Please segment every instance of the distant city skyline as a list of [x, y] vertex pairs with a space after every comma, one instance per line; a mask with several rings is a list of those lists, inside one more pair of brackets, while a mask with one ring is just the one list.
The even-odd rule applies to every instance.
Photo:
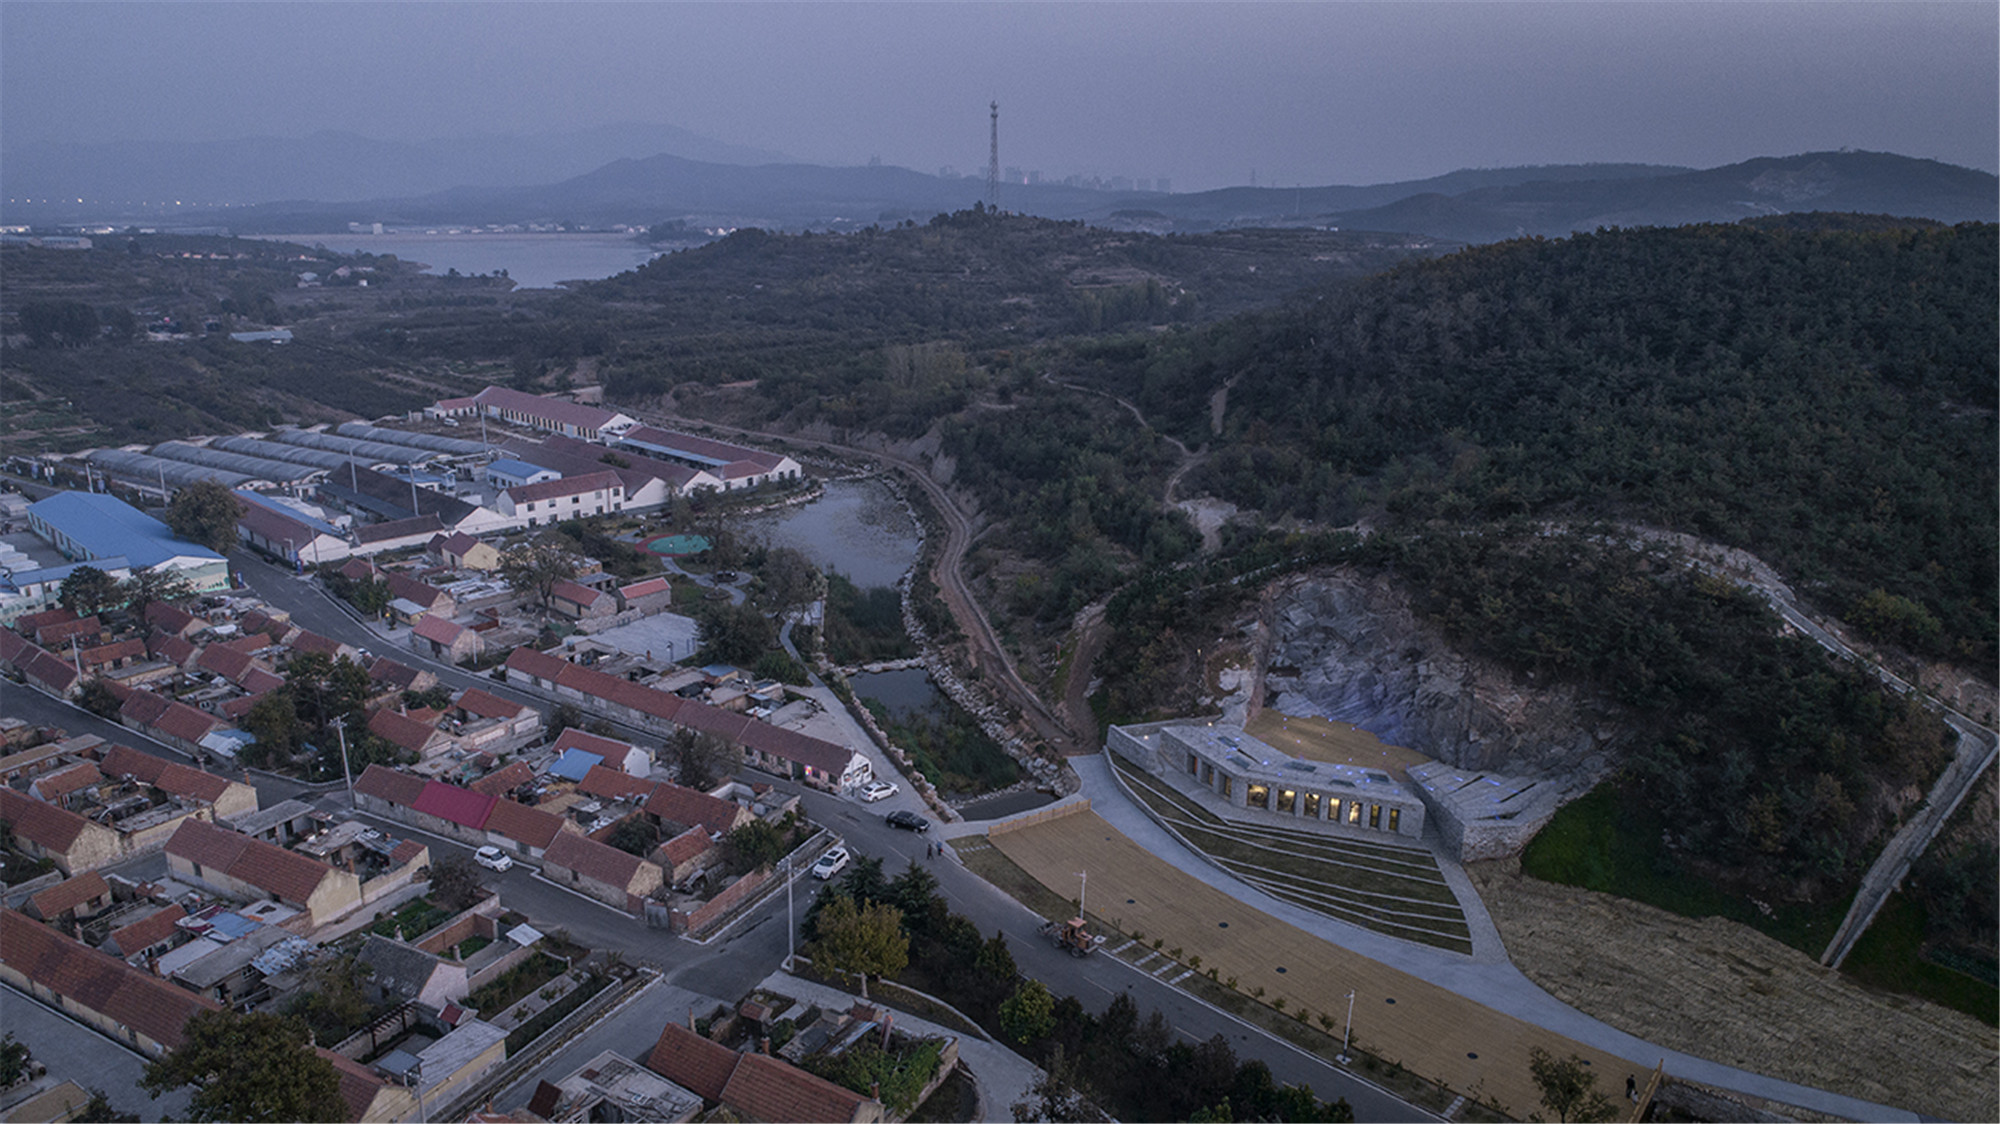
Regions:
[[540, 132], [631, 122], [673, 125], [724, 142], [826, 164], [886, 163], [984, 178], [989, 100], [1000, 102], [1002, 164], [1058, 182], [1068, 176], [1159, 181], [1185, 192], [1239, 184], [1362, 184], [1421, 178], [1464, 168], [1550, 163], [1631, 162], [1709, 167], [1759, 156], [1853, 147], [2000, 171], [2000, 7], [1993, 3], [789, 4], [87, 4], [10, 2], [0, 6], [0, 143], [215, 140], [339, 131], [397, 141]]

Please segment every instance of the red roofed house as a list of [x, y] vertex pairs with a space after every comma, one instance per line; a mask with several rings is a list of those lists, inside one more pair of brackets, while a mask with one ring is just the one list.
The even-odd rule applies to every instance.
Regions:
[[571, 476], [508, 488], [499, 493], [494, 507], [504, 516], [525, 526], [549, 525], [567, 520], [613, 513], [624, 509], [624, 483], [614, 472], [604, 471]]
[[104, 629], [98, 617], [94, 615], [68, 621], [53, 622], [42, 625], [34, 630], [35, 641], [44, 648], [68, 647], [73, 637], [78, 647], [90, 647], [100, 642]]
[[144, 612], [145, 621], [159, 631], [186, 638], [207, 628], [207, 622], [193, 614], [162, 601], [153, 601], [148, 603]]
[[168, 794], [206, 803], [212, 807], [214, 819], [231, 819], [258, 811], [258, 795], [251, 785], [144, 753], [129, 746], [113, 745], [99, 762], [99, 770], [106, 776], [129, 777], [153, 786]]
[[755, 818], [752, 812], [736, 803], [676, 784], [660, 781], [644, 804], [645, 812], [667, 830], [676, 831], [698, 826], [712, 834], [723, 834]]
[[644, 615], [651, 615], [666, 611], [672, 605], [672, 587], [667, 578], [662, 575], [618, 587], [617, 595], [621, 611], [636, 611]]
[[425, 778], [378, 764], [370, 764], [355, 781], [354, 790], [358, 806], [379, 815], [403, 820], [403, 812], [412, 806], [421, 795], [426, 784]]
[[135, 637], [106, 644], [82, 650], [77, 653], [77, 659], [85, 670], [95, 672], [107, 669], [119, 669], [146, 657], [146, 645], [142, 639]]
[[573, 620], [594, 620], [615, 616], [618, 610], [617, 598], [608, 591], [592, 588], [570, 580], [556, 582], [551, 591], [550, 608], [558, 614]]
[[220, 1009], [216, 1003], [84, 945], [14, 911], [0, 911], [0, 978], [27, 994], [47, 1002], [128, 1045], [148, 1058], [157, 1058], [181, 1044], [182, 1027], [195, 1012]]
[[11, 825], [17, 847], [32, 857], [49, 859], [66, 874], [75, 875], [123, 857], [123, 841], [117, 832], [64, 809], [26, 796], [8, 787], [0, 786], [0, 818]]
[[449, 712], [457, 724], [455, 733], [461, 745], [469, 750], [502, 753], [524, 746], [539, 738], [543, 724], [543, 715], [537, 707], [511, 701], [476, 687], [465, 690], [455, 701]]
[[706, 831], [697, 825], [667, 840], [658, 847], [654, 857], [663, 867], [666, 879], [673, 884], [680, 885], [713, 864], [720, 854]]
[[421, 759], [445, 752], [453, 747], [454, 743], [449, 733], [437, 728], [435, 712], [421, 712], [432, 716], [430, 722], [386, 707], [370, 712], [367, 729], [372, 733], [395, 745], [400, 749]]
[[25, 904], [29, 914], [43, 921], [52, 921], [93, 916], [112, 904], [112, 890], [100, 874], [92, 870], [71, 878], [32, 895]]
[[81, 791], [92, 788], [102, 781], [103, 777], [94, 762], [85, 761], [55, 769], [34, 778], [28, 786], [28, 794], [39, 800], [55, 804], [73, 811], [79, 802], [74, 796]]
[[78, 614], [69, 608], [58, 606], [43, 611], [22, 616], [13, 623], [22, 637], [33, 637], [39, 629], [47, 625], [79, 619]]
[[483, 651], [483, 643], [478, 633], [435, 613], [425, 613], [412, 627], [408, 644], [413, 650], [437, 660], [457, 664], [476, 659]]
[[426, 783], [423, 789], [398, 818], [417, 827], [476, 846], [486, 845], [489, 841], [484, 830], [497, 797], [433, 780]]
[[602, 764], [617, 768], [635, 777], [645, 777], [651, 774], [653, 762], [652, 755], [641, 747], [622, 741], [597, 735], [571, 727], [566, 727], [550, 748], [559, 756], [574, 748], [601, 758]]
[[204, 752], [200, 745], [201, 739], [224, 725], [220, 720], [196, 708], [149, 691], [135, 689], [122, 705], [119, 714], [121, 724], [149, 735], [197, 758]]
[[497, 386], [489, 386], [471, 398], [475, 412], [537, 429], [551, 431], [586, 440], [620, 434], [637, 424], [636, 420], [626, 415], [599, 407], [585, 405], [563, 399], [539, 396]]
[[142, 919], [113, 930], [101, 946], [107, 952], [130, 961], [167, 946], [182, 930], [175, 924], [187, 914], [181, 905], [173, 904], [158, 910]]
[[581, 828], [568, 818], [503, 798], [493, 804], [485, 823], [486, 836], [491, 844], [531, 860], [540, 861], [556, 837], [565, 832], [581, 835]]
[[579, 834], [563, 832], [555, 836], [543, 856], [543, 871], [546, 876], [616, 907], [634, 913], [640, 911], [644, 899], [663, 885], [663, 872], [660, 866]]
[[339, 1077], [339, 1094], [347, 1109], [347, 1120], [354, 1123], [403, 1121], [420, 1114], [414, 1092], [397, 1082], [389, 1081], [369, 1067], [323, 1047], [315, 1046], [315, 1052], [335, 1067]]
[[170, 870], [180, 876], [195, 879], [219, 891], [254, 900], [272, 898], [302, 910], [309, 927], [315, 928], [352, 911], [362, 903], [362, 889], [359, 877], [299, 854], [199, 820], [184, 820], [166, 848]]
[[501, 561], [499, 551], [493, 546], [463, 532], [456, 532], [446, 536], [441, 536], [433, 541], [429, 548], [432, 553], [447, 565], [486, 571], [497, 570]]
[[885, 1107], [879, 1099], [856, 1093], [774, 1057], [756, 1052], [738, 1052], [694, 1033], [677, 1022], [669, 1021], [645, 1063], [648, 1069], [702, 1097], [709, 1108], [721, 1107], [737, 1118], [779, 1124], [802, 1122], [847, 1122], [851, 1124], [876, 1124], [887, 1119]]
[[656, 782], [633, 776], [614, 766], [600, 764], [590, 768], [578, 786], [578, 791], [600, 799], [613, 800], [626, 799], [641, 803], [650, 796]]

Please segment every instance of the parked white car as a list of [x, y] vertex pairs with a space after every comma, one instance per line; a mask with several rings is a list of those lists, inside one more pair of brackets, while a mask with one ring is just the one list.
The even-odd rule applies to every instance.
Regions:
[[849, 852], [843, 847], [832, 847], [820, 857], [809, 870], [816, 879], [828, 880], [836, 876], [848, 865], [850, 858]]
[[859, 794], [862, 801], [867, 802], [875, 802], [894, 795], [899, 791], [899, 787], [896, 783], [880, 780], [875, 780], [869, 782], [861, 788]]
[[480, 865], [496, 871], [507, 871], [513, 864], [513, 858], [497, 847], [489, 845], [478, 848], [474, 853], [474, 859]]

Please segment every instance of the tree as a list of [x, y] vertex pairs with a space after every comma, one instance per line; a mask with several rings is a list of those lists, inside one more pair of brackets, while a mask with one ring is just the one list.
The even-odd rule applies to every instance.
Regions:
[[120, 603], [120, 583], [102, 570], [88, 565], [75, 567], [59, 586], [58, 603], [81, 616], [90, 616]]
[[766, 601], [776, 611], [782, 614], [808, 604], [820, 596], [821, 582], [819, 571], [801, 551], [788, 547], [776, 547], [767, 552], [761, 571]]
[[686, 787], [705, 791], [715, 786], [721, 776], [737, 764], [736, 750], [716, 736], [684, 728], [676, 731], [668, 748], [672, 754], [677, 782]]
[[297, 711], [294, 691], [290, 686], [268, 692], [251, 705], [239, 722], [241, 728], [255, 737], [254, 751], [264, 767], [288, 762], [297, 752], [303, 729]]
[[16, 1039], [12, 1031], [6, 1031], [0, 1038], [0, 1088], [10, 1087], [25, 1075], [32, 1056], [29, 1047]]
[[605, 840], [608, 845], [643, 859], [660, 842], [660, 832], [643, 816], [634, 815], [620, 822]]
[[172, 1089], [192, 1085], [196, 1089], [189, 1103], [190, 1119], [201, 1121], [325, 1121], [346, 1119], [349, 1113], [340, 1095], [338, 1070], [309, 1047], [306, 1027], [296, 1020], [269, 1013], [238, 1014], [227, 1010], [200, 1011], [185, 1022], [180, 1046], [147, 1066], [140, 1083], [154, 1099]]
[[852, 899], [836, 893], [817, 917], [817, 939], [806, 947], [806, 954], [821, 968], [860, 976], [862, 997], [866, 1000], [868, 975], [892, 976], [903, 971], [908, 963], [909, 940], [902, 932], [900, 910], [880, 902], [858, 907]]
[[745, 872], [773, 864], [786, 852], [786, 841], [783, 833], [773, 823], [760, 819], [753, 819], [731, 830], [724, 836], [723, 846], [733, 870]]
[[1559, 1121], [1602, 1121], [1610, 1119], [1615, 1110], [1611, 1100], [1595, 1089], [1596, 1077], [1579, 1056], [1573, 1054], [1564, 1059], [1558, 1059], [1541, 1047], [1534, 1047], [1530, 1055], [1531, 1076], [1540, 1093], [1542, 1106], [1556, 1114]]
[[532, 595], [545, 611], [549, 607], [554, 584], [574, 578], [577, 572], [575, 556], [557, 538], [545, 535], [509, 549], [501, 555], [499, 571], [504, 581], [517, 592]]
[[37, 300], [24, 303], [18, 311], [19, 326], [35, 347], [61, 346], [68, 347], [82, 346], [95, 340], [100, 332], [97, 311], [85, 303], [69, 300]]
[[107, 1094], [100, 1088], [93, 1086], [88, 1089], [91, 1097], [77, 1115], [71, 1118], [74, 1124], [136, 1124], [141, 1118], [136, 1114], [118, 1112], [110, 1102]]
[[773, 622], [760, 611], [748, 604], [720, 603], [703, 607], [697, 614], [699, 643], [704, 658], [729, 664], [752, 665], [776, 642], [777, 630]]
[[1105, 1116], [1090, 1096], [1079, 1065], [1058, 1045], [1053, 1048], [1041, 1073], [1028, 1088], [1029, 1098], [1010, 1105], [1012, 1119], [1019, 1124], [1037, 1121], [1066, 1122], [1102, 1120]]
[[149, 568], [133, 571], [128, 579], [119, 585], [119, 594], [125, 602], [126, 609], [136, 617], [142, 617], [147, 606], [156, 601], [173, 602], [187, 599], [194, 594], [193, 586], [180, 572], [164, 565], [157, 565]]
[[165, 521], [177, 536], [223, 554], [238, 541], [237, 526], [242, 510], [242, 502], [231, 488], [217, 482], [204, 480], [186, 485], [177, 491], [167, 509]]
[[1008, 1037], [1022, 1044], [1047, 1036], [1054, 1028], [1054, 998], [1045, 985], [1037, 979], [1027, 979], [1001, 1004], [999, 1011], [1001, 1028]]
[[469, 908], [485, 895], [478, 867], [462, 855], [452, 854], [433, 863], [430, 872], [431, 896], [454, 912]]

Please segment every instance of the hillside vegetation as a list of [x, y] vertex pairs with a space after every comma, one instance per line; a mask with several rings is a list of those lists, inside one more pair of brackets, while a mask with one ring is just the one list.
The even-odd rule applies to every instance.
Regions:
[[[1190, 444], [1212, 440], [1212, 455], [1188, 483], [1271, 518], [1433, 520], [1587, 516], [1643, 521], [1749, 549], [1784, 569], [1801, 591], [1878, 636], [1922, 653], [1991, 668], [1995, 659], [1996, 311], [1996, 227], [1790, 221], [1605, 232], [1555, 242], [1527, 239], [1407, 266], [1285, 309], [1160, 341], [1123, 364], [1086, 369]], [[1221, 433], [1210, 434], [1210, 395], [1230, 386]]]

